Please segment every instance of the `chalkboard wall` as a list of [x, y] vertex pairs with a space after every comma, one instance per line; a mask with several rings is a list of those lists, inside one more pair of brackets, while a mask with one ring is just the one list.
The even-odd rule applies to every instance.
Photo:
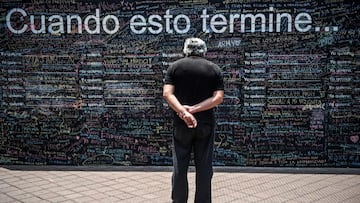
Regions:
[[253, 0], [192, 0], [176, 1], [162, 0], [140, 1], [113, 1], [49, 0], [15, 1], [5, 0], [0, 3], [0, 59], [0, 160], [0, 164], [69, 165], [171, 165], [172, 113], [162, 97], [163, 77], [170, 63], [182, 57], [182, 47], [185, 38], [195, 36], [204, 39], [208, 45], [208, 59], [220, 65], [225, 78], [225, 102], [216, 108], [217, 125], [215, 142], [214, 165], [229, 166], [360, 167], [360, 42], [360, 6], [358, 1], [332, 0], [319, 1]]

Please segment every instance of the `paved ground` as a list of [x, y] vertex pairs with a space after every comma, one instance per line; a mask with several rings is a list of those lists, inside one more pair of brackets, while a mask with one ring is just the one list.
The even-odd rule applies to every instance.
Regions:
[[[113, 167], [52, 167], [44, 166], [40, 167], [28, 166], [0, 166], [0, 202], [27, 202], [31, 203], [52, 202], [84, 202], [88, 203], [97, 202], [125, 202], [163, 203], [170, 202], [171, 178], [171, 169], [167, 167], [158, 168], [150, 167], [131, 168]], [[213, 184], [213, 203], [237, 202], [241, 203], [256, 202], [266, 202], [270, 203], [285, 202], [292, 202], [297, 203], [306, 202], [331, 203], [336, 202], [360, 203], [360, 169], [317, 169], [313, 168], [301, 169], [291, 168], [287, 169], [265, 168], [229, 168], [225, 169], [217, 168], [214, 173]], [[194, 174], [193, 169], [189, 172], [190, 193], [189, 202], [193, 202], [194, 188]]]

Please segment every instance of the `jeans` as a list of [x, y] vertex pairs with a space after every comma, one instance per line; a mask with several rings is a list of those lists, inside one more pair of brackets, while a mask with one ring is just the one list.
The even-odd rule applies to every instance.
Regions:
[[196, 180], [195, 203], [211, 203], [211, 181], [213, 174], [212, 162], [213, 158], [214, 136], [214, 127], [211, 125], [203, 124], [199, 124], [196, 128], [192, 129], [188, 128], [184, 125], [174, 126], [173, 145], [174, 143], [173, 152], [173, 163], [174, 167], [172, 179], [172, 197], [173, 203], [186, 203], [188, 198], [188, 187], [187, 172], [192, 150], [194, 153], [194, 160], [196, 172]]

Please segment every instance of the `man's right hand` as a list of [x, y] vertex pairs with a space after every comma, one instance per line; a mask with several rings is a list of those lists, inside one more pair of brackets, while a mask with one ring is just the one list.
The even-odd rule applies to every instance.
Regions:
[[197, 120], [196, 119], [192, 114], [187, 111], [185, 111], [180, 113], [179, 112], [179, 117], [185, 122], [188, 128], [196, 128], [197, 124]]

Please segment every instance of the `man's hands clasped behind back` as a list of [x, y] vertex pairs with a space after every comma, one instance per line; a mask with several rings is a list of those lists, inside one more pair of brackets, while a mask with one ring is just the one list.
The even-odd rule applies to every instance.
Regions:
[[187, 111], [182, 112], [178, 113], [178, 115], [186, 124], [188, 128], [196, 128], [197, 126], [197, 121], [193, 114], [192, 114], [188, 111], [188, 107], [187, 110]]

